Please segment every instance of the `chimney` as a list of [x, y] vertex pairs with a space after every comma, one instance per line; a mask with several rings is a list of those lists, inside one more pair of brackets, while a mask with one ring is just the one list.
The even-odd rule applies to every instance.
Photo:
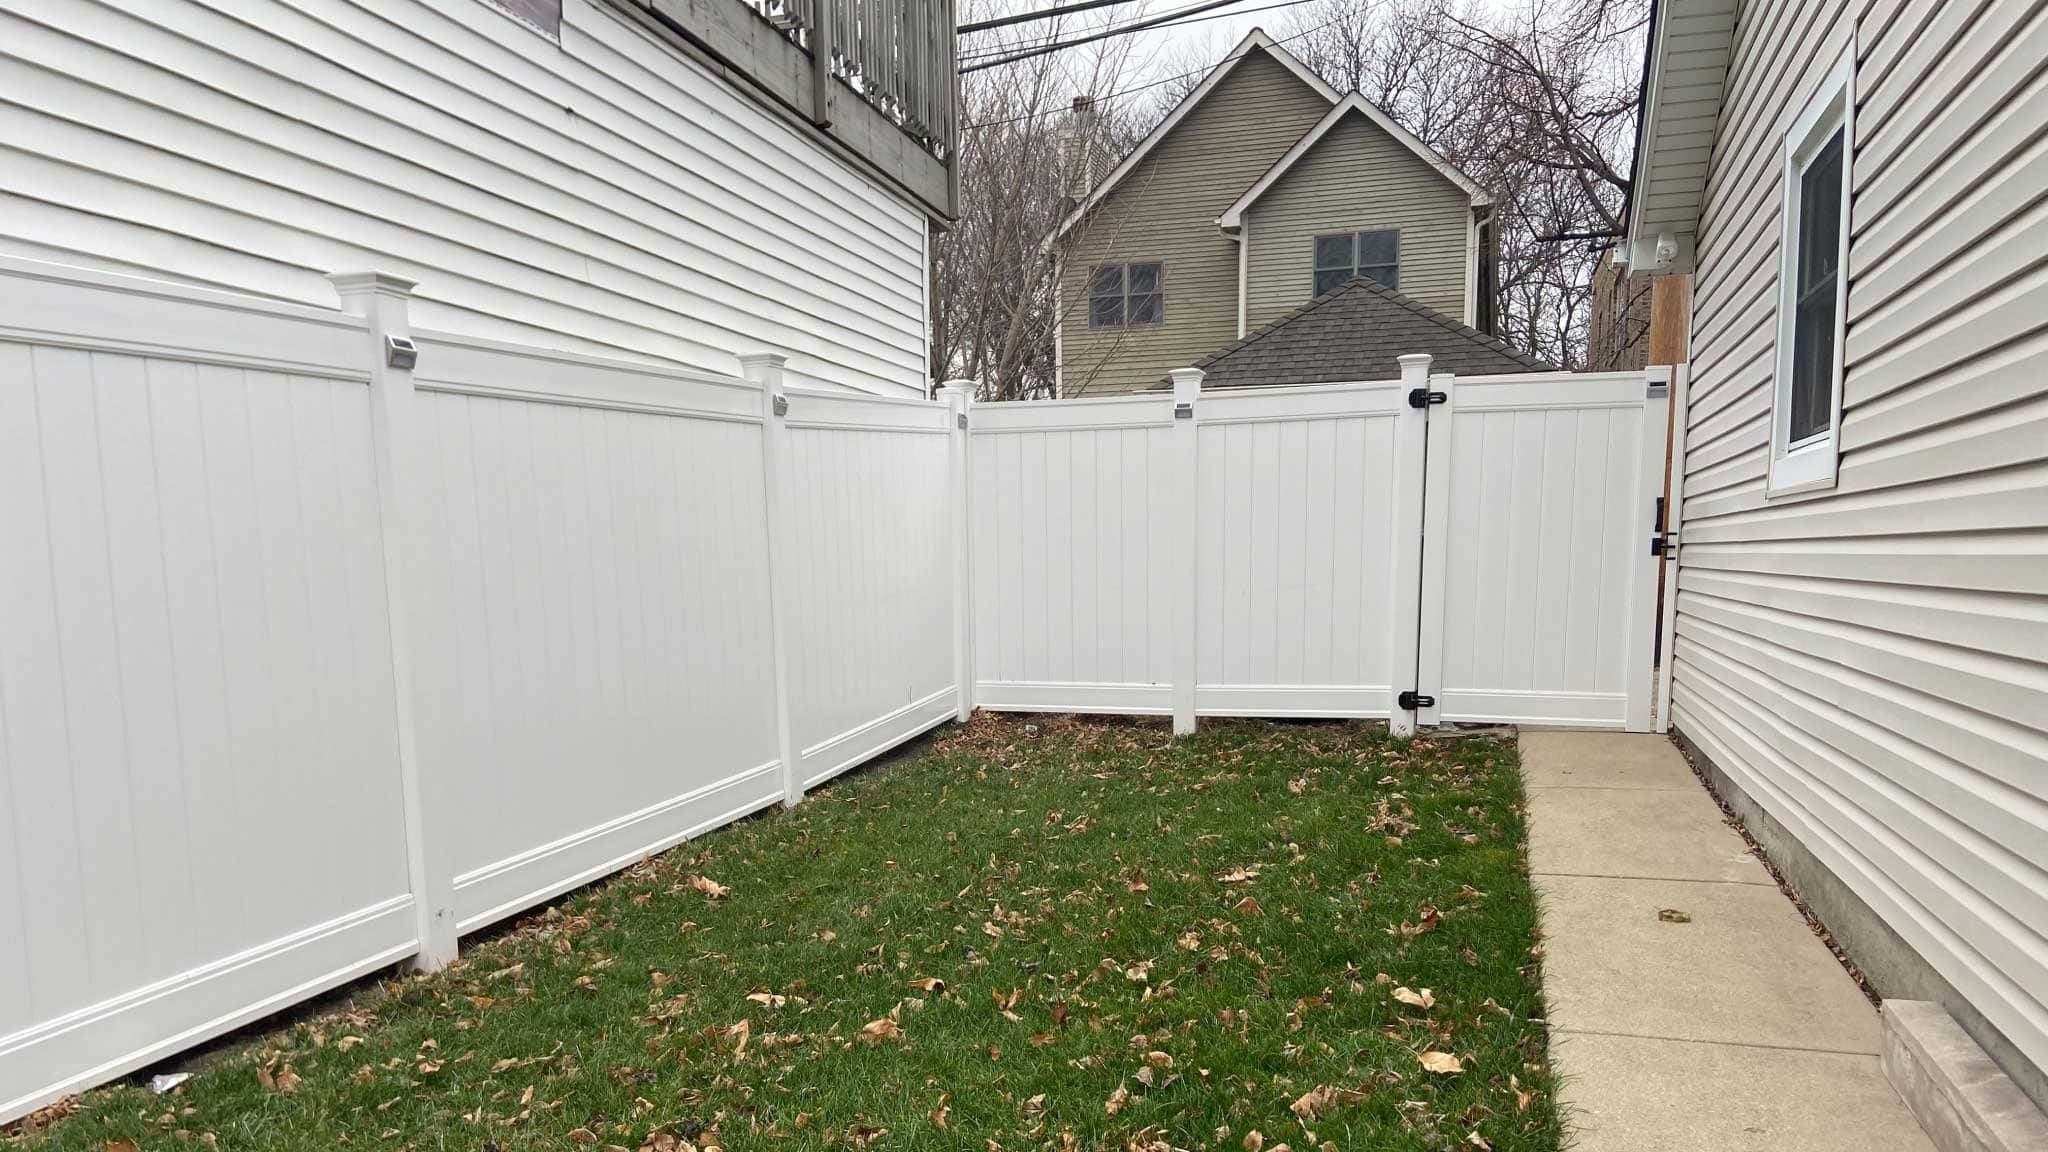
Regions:
[[1108, 156], [1099, 131], [1099, 119], [1093, 96], [1074, 96], [1070, 111], [1061, 129], [1061, 184], [1064, 207], [1069, 210], [1083, 200], [1107, 172]]

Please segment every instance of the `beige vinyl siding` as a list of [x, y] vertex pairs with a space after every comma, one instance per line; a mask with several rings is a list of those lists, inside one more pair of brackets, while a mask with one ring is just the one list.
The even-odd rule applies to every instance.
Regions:
[[[1741, 12], [1700, 228], [1675, 662], [1674, 722], [1954, 987], [1966, 1026], [1987, 1021], [2038, 1068], [2048, 1067], [2048, 202], [2048, 145], [2037, 137], [2048, 110], [2048, 8], [2013, 2], [1747, 0]], [[1853, 35], [1859, 52], [1840, 483], [1829, 493], [1765, 498], [1776, 349], [1783, 133]]]
[[138, 6], [79, 0], [23, 0], [0, 16], [0, 251], [334, 306], [325, 272], [373, 267], [418, 279], [415, 324], [467, 334], [736, 373], [742, 351], [783, 350], [798, 381], [896, 394], [924, 387], [924, 217], [753, 101], [594, 0], [566, 0], [559, 45], [481, 0], [173, 0]]
[[[1330, 110], [1329, 101], [1262, 50], [1254, 49], [1114, 188], [1090, 218], [1075, 230], [1061, 280], [1062, 385], [1067, 396], [1145, 389], [1238, 337], [1238, 243], [1220, 232], [1215, 219]], [[1164, 324], [1154, 327], [1092, 330], [1088, 325], [1087, 274], [1094, 264], [1158, 261], [1164, 264]]]
[[1323, 234], [1392, 228], [1400, 232], [1399, 288], [1404, 294], [1455, 319], [1464, 320], [1470, 214], [1469, 195], [1360, 112], [1348, 113], [1252, 204], [1245, 217], [1250, 246], [1247, 274], [1247, 332], [1264, 325], [1309, 301], [1313, 294], [1313, 237]]

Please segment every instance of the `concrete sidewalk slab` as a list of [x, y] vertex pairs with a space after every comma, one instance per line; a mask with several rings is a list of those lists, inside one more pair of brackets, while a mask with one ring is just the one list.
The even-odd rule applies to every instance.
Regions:
[[1566, 1074], [1576, 1138], [1570, 1145], [1576, 1152], [1927, 1152], [1933, 1147], [1883, 1077], [1876, 1056], [1566, 1033], [1553, 1038], [1554, 1059]]
[[1700, 783], [1671, 742], [1657, 735], [1574, 731], [1522, 732], [1518, 741], [1526, 787], [1581, 787], [1636, 788], [1700, 791]]
[[[1569, 876], [1535, 877], [1545, 932], [1545, 983], [1553, 1026], [1572, 1030], [1878, 1054], [1880, 1042], [1877, 1013], [1777, 888], [1745, 884], [1656, 881]], [[1664, 908], [1690, 915], [1690, 923], [1671, 923], [1658, 918]]]
[[1548, 874], [1720, 881], [1776, 887], [1774, 881], [1740, 838], [1723, 826], [1722, 812], [1697, 784], [1689, 791], [1638, 788], [1528, 787], [1531, 870]]
[[1670, 743], [1657, 736], [1527, 731], [1519, 736], [1528, 804], [1531, 870], [1544, 932], [1544, 988], [1561, 1104], [1583, 1151], [1625, 1152], [1930, 1152], [1932, 1147], [1882, 1073], [1879, 1016], [1789, 899], [1779, 890]]

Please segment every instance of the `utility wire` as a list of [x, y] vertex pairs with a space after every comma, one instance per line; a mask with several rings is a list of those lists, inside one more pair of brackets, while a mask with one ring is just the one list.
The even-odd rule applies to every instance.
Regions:
[[[1206, 72], [1210, 69], [1205, 67], [1192, 70], [1141, 85], [1104, 94], [1098, 99], [1108, 100], [1145, 91]], [[987, 127], [998, 126], [1065, 112], [1064, 108], [1050, 108], [994, 120], [962, 125], [960, 131], [965, 132]], [[1275, 44], [1283, 44], [1306, 36], [1330, 26], [1331, 21], [1276, 40]], [[1305, 2], [1305, 0], [1287, 0], [1282, 4], [1273, 5], [1278, 7], [1293, 3]]]
[[957, 27], [957, 34], [961, 35], [1028, 22], [1055, 18], [1066, 14], [1126, 3], [1135, 2], [1135, 0], [1081, 0], [1081, 2], [1056, 6], [1040, 10], [963, 24]]
[[[1186, 25], [1220, 19], [1227, 19], [1277, 9], [1292, 7], [1311, 2], [1311, 0], [1281, 0], [1277, 2], [1231, 12], [1219, 12], [1182, 18], [1161, 27]], [[959, 63], [972, 63], [1002, 55], [1012, 49], [1006, 46], [986, 49], [965, 54], [959, 58]], [[1116, 31], [1124, 26], [1118, 26], [1110, 31]]]
[[958, 73], [963, 74], [999, 66], [1138, 31], [1168, 23], [1184, 16], [1188, 16], [1242, 2], [1242, 0], [1207, 0], [1207, 2], [1176, 11], [1090, 35], [1022, 51], [1000, 58], [960, 67]]

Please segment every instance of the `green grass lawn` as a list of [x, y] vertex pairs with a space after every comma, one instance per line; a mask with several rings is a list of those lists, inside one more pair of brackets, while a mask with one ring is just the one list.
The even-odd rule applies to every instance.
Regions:
[[401, 1149], [748, 1148], [1241, 1150], [1556, 1149], [1559, 1139], [1548, 1070], [1513, 742], [1482, 738], [1390, 742], [1382, 725], [1213, 722], [1181, 742], [1155, 724], [985, 717], [942, 734], [928, 751], [851, 774], [789, 811], [774, 811], [697, 839], [522, 921], [439, 975], [389, 981], [282, 1029], [227, 1046], [170, 1096], [129, 1085], [89, 1093], [70, 1117], [14, 1138], [29, 1149]]

